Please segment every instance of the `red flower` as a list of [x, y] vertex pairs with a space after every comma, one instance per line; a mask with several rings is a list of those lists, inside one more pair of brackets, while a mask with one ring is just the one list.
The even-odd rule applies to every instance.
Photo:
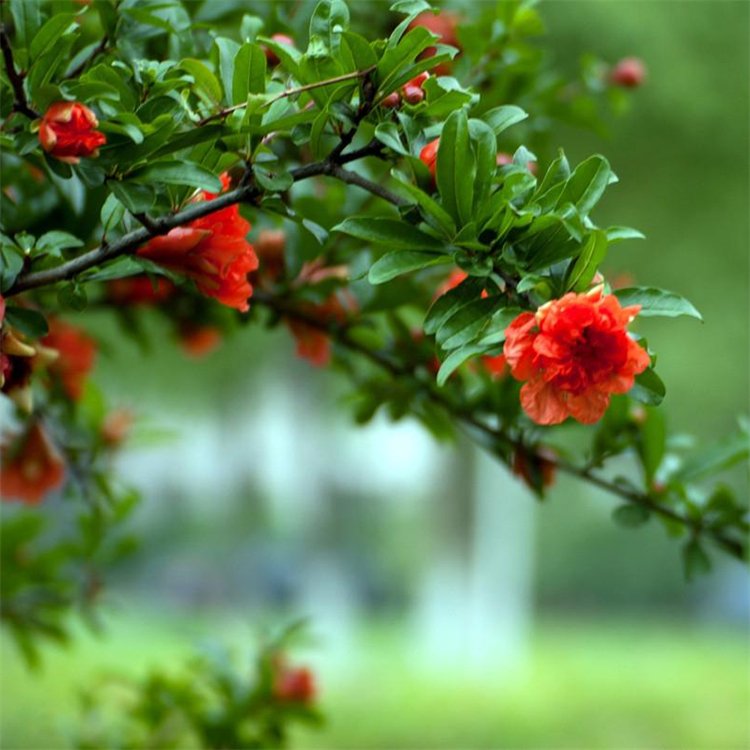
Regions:
[[[270, 38], [272, 40], [280, 44], [294, 48], [295, 44], [294, 40], [289, 36], [281, 33], [275, 33]], [[272, 66], [278, 65], [280, 60], [275, 51], [263, 45], [261, 45], [269, 65]]]
[[[461, 49], [456, 31], [459, 21], [458, 15], [445, 11], [437, 13], [426, 11], [416, 17], [411, 23], [409, 28], [423, 27], [440, 37], [438, 42]], [[435, 67], [434, 72], [439, 75], [449, 75], [452, 67], [450, 62], [444, 62]], [[419, 57], [423, 59], [434, 56], [437, 52], [437, 47], [428, 47]]]
[[316, 696], [316, 687], [314, 675], [310, 669], [305, 667], [290, 668], [282, 665], [275, 677], [273, 687], [273, 694], [276, 699], [283, 702], [288, 702], [310, 704]]
[[115, 448], [122, 444], [127, 438], [131, 431], [133, 425], [134, 419], [132, 412], [123, 408], [113, 410], [108, 414], [103, 421], [101, 428], [101, 435], [103, 443], [110, 448]]
[[97, 118], [89, 108], [77, 102], [67, 102], [63, 101], [52, 104], [42, 117], [39, 129], [39, 139], [43, 150], [59, 160], [72, 164], [77, 164], [81, 157], [98, 157], [98, 148], [106, 143], [106, 135], [94, 129], [98, 126]]
[[[239, 207], [235, 204], [196, 220], [183, 227], [177, 227], [165, 235], [153, 238], [139, 250], [138, 254], [174, 271], [192, 278], [201, 294], [214, 298], [223, 304], [244, 312], [249, 309], [248, 300], [252, 294], [252, 288], [246, 275], [258, 268], [258, 259], [251, 244], [245, 238], [252, 226], [239, 214]], [[217, 196], [209, 193], [202, 193], [197, 200], [211, 200]], [[229, 186], [229, 178], [224, 174], [221, 179], [225, 189]]]
[[[331, 357], [331, 342], [328, 333], [321, 328], [298, 318], [287, 318], [287, 323], [297, 343], [296, 350], [297, 356], [306, 359], [315, 367], [323, 367], [329, 364]], [[348, 313], [335, 294], [321, 304], [316, 305], [308, 304], [301, 310], [307, 315], [319, 321], [323, 324], [330, 322], [344, 323]]]
[[197, 326], [191, 325], [183, 328], [180, 332], [180, 341], [183, 351], [189, 356], [196, 359], [202, 358], [216, 349], [221, 343], [222, 339], [220, 330], [212, 326]]
[[58, 320], [51, 320], [49, 333], [41, 340], [44, 346], [57, 351], [59, 355], [49, 366], [49, 371], [58, 378], [66, 395], [73, 401], [79, 400], [82, 396], [86, 378], [93, 366], [96, 350], [96, 343], [87, 335], [76, 327]]
[[28, 431], [17, 444], [11, 447], [3, 445], [1, 450], [2, 462], [0, 469], [0, 485], [3, 500], [16, 499], [31, 505], [38, 504], [49, 491], [59, 488], [64, 480], [65, 466], [63, 459], [38, 422], [33, 422]]
[[556, 477], [556, 464], [557, 456], [548, 449], [539, 449], [534, 452], [530, 452], [522, 446], [518, 446], [513, 455], [512, 469], [513, 473], [524, 481], [530, 488], [539, 490], [552, 485]]
[[612, 393], [626, 393], [633, 385], [635, 375], [646, 370], [650, 361], [647, 352], [628, 336], [627, 326], [641, 309], [638, 305], [622, 308], [615, 295], [603, 295], [601, 286], [583, 294], [570, 293], [541, 307], [536, 313], [523, 312], [507, 327], [504, 352], [513, 376], [518, 380], [527, 381], [521, 389], [521, 406], [535, 423], [547, 425], [560, 423], [570, 416], [582, 423], [589, 424], [598, 421], [607, 409]]
[[438, 137], [423, 147], [420, 152], [419, 158], [427, 167], [434, 181], [436, 179], [437, 157], [440, 139]]
[[623, 59], [618, 62], [611, 72], [610, 77], [611, 82], [615, 85], [627, 88], [637, 88], [642, 84], [646, 76], [646, 67], [641, 59], [633, 57], [629, 57]]
[[[513, 156], [506, 152], [498, 152], [496, 156], [496, 166], [505, 166], [513, 163]], [[536, 175], [538, 171], [538, 167], [536, 162], [529, 160], [526, 165], [528, 170], [531, 174]]]
[[255, 244], [255, 250], [260, 262], [260, 268], [259, 273], [271, 281], [276, 281], [284, 275], [285, 263], [286, 233], [282, 230], [261, 230]]
[[175, 292], [175, 285], [165, 277], [158, 277], [153, 280], [144, 274], [114, 279], [107, 284], [107, 297], [110, 301], [120, 305], [155, 305], [169, 298]]
[[482, 365], [486, 372], [490, 375], [493, 380], [501, 379], [506, 375], [508, 367], [505, 356], [501, 354], [493, 356], [486, 355], [481, 358]]

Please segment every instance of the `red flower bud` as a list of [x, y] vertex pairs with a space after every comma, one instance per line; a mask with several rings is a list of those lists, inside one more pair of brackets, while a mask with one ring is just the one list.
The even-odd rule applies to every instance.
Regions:
[[411, 104], [416, 104], [424, 100], [425, 94], [422, 88], [425, 81], [430, 77], [429, 73], [425, 71], [409, 81], [401, 88], [402, 96], [404, 100]]
[[[290, 36], [279, 33], [271, 35], [271, 40], [283, 45], [291, 47], [295, 47], [295, 42]], [[274, 50], [264, 45], [263, 48], [267, 61], [270, 66], [275, 66], [279, 64], [280, 60]]]
[[401, 98], [399, 92], [393, 92], [381, 100], [381, 106], [388, 108], [397, 108], [401, 102]]
[[273, 688], [273, 694], [276, 699], [282, 702], [310, 704], [315, 698], [317, 692], [314, 675], [310, 669], [305, 667], [293, 668], [282, 666], [274, 681]]
[[557, 456], [547, 449], [540, 449], [534, 452], [530, 452], [522, 446], [518, 446], [515, 451], [513, 457], [512, 470], [514, 474], [522, 479], [532, 489], [540, 489], [551, 486], [555, 482]]
[[30, 505], [38, 504], [48, 492], [60, 487], [64, 481], [65, 466], [62, 456], [52, 443], [40, 424], [34, 421], [26, 433], [15, 445], [2, 445], [0, 452], [2, 460], [0, 467], [0, 486], [3, 500], [15, 499]]
[[419, 158], [427, 167], [434, 180], [436, 179], [437, 157], [440, 140], [439, 137], [424, 146], [420, 152]]
[[106, 143], [106, 135], [94, 129], [98, 126], [97, 118], [89, 108], [77, 102], [58, 102], [51, 105], [42, 117], [39, 129], [39, 139], [43, 150], [59, 160], [72, 164], [77, 164], [81, 157], [98, 157], [98, 148]]
[[626, 88], [634, 88], [638, 87], [644, 82], [646, 75], [646, 67], [641, 59], [633, 57], [629, 57], [623, 59], [618, 62], [611, 72], [610, 77], [612, 84]]
[[[506, 166], [513, 163], [513, 156], [506, 152], [498, 152], [496, 156], [496, 162], [497, 166]], [[526, 165], [528, 170], [532, 175], [536, 175], [538, 171], [538, 167], [536, 162], [529, 160]]]
[[184, 328], [180, 332], [180, 341], [184, 352], [189, 356], [195, 359], [201, 358], [207, 355], [216, 349], [220, 344], [222, 339], [220, 330], [211, 326], [189, 326]]

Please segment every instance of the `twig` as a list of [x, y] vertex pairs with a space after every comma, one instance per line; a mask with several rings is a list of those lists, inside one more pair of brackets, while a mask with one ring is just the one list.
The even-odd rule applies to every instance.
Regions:
[[[253, 302], [267, 307], [282, 316], [294, 318], [328, 334], [344, 347], [363, 356], [396, 378], [410, 377], [418, 381], [425, 396], [444, 409], [454, 418], [468, 427], [483, 433], [496, 445], [502, 445], [514, 449], [521, 448], [529, 454], [549, 462], [549, 456], [536, 454], [519, 439], [515, 439], [503, 431], [489, 426], [472, 412], [457, 406], [432, 381], [426, 382], [409, 366], [394, 361], [387, 353], [370, 348], [351, 336], [349, 327], [334, 321], [323, 320], [283, 299], [257, 289], [253, 296]], [[627, 488], [592, 473], [590, 469], [572, 464], [558, 458], [554, 463], [559, 470], [578, 478], [626, 501], [688, 528], [694, 536], [707, 535], [728, 554], [744, 562], [747, 558], [747, 551], [743, 543], [711, 528], [706, 528], [700, 521], [681, 514], [662, 504], [648, 494]], [[505, 460], [498, 451], [485, 447], [496, 459]]]
[[36, 119], [41, 115], [29, 106], [23, 84], [24, 74], [16, 70], [12, 49], [7, 31], [4, 24], [0, 24], [0, 45], [8, 78], [14, 93], [14, 103], [11, 111], [19, 112], [31, 119]]
[[[281, 99], [315, 89], [338, 83], [365, 77], [373, 71], [376, 67], [372, 66], [362, 71], [355, 71], [345, 74], [320, 81], [285, 90], [265, 102], [263, 106], [268, 107]], [[225, 108], [218, 112], [208, 116], [199, 121], [197, 125], [201, 126], [218, 119], [222, 119], [236, 111], [239, 111], [247, 106], [247, 102], [242, 102], [235, 105]]]

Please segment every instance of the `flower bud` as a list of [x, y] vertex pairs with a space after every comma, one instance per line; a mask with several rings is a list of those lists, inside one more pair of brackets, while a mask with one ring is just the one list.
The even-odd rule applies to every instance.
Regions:
[[437, 157], [440, 140], [439, 137], [424, 146], [420, 152], [419, 158], [427, 167], [434, 180], [436, 179]]
[[397, 108], [401, 102], [401, 98], [398, 92], [393, 92], [381, 100], [381, 106], [388, 108]]
[[646, 67], [641, 59], [633, 57], [621, 59], [611, 71], [610, 78], [612, 84], [625, 88], [637, 88], [644, 82], [646, 75]]
[[100, 147], [106, 143], [106, 135], [94, 129], [98, 126], [98, 121], [92, 110], [80, 103], [63, 101], [52, 104], [42, 117], [39, 129], [39, 138], [42, 149], [58, 160], [72, 164], [78, 164], [81, 157], [98, 157]]

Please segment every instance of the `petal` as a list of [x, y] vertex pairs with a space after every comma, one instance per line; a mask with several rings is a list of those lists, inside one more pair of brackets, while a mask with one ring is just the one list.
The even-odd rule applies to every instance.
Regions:
[[584, 424], [592, 424], [598, 421], [603, 416], [609, 405], [610, 399], [610, 394], [597, 390], [591, 389], [581, 394], [568, 394], [567, 401], [567, 406], [571, 416], [578, 421]]
[[546, 425], [558, 424], [564, 421], [569, 415], [562, 393], [552, 385], [544, 382], [540, 377], [527, 383], [521, 388], [520, 397], [521, 405], [528, 416], [537, 424]]

